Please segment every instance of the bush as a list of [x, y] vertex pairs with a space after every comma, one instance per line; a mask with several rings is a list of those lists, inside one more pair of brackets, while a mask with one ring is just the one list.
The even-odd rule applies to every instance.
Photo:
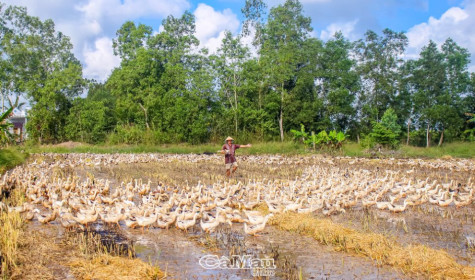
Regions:
[[300, 131], [292, 129], [290, 131], [293, 135], [293, 140], [298, 142], [305, 143], [306, 140], [309, 136], [307, 132], [306, 133], [305, 128], [303, 124], [301, 124], [301, 128]]
[[471, 129], [469, 129], [465, 130], [462, 134], [462, 140], [464, 141], [471, 142], [475, 142], [475, 128]]
[[0, 174], [9, 169], [24, 162], [28, 155], [27, 153], [20, 152], [16, 149], [0, 149]]
[[342, 147], [343, 143], [346, 139], [346, 135], [342, 132], [338, 132], [335, 130], [333, 130], [328, 133], [324, 130], [320, 131], [318, 134], [314, 134], [310, 135], [306, 132], [303, 124], [301, 124], [301, 131], [294, 130], [290, 130], [293, 135], [294, 141], [300, 142], [313, 147], [314, 144], [316, 148], [320, 148], [339, 149]]
[[114, 132], [109, 135], [107, 141], [110, 144], [140, 144], [144, 143], [146, 139], [145, 130], [137, 126], [131, 125], [119, 125], [115, 128]]
[[399, 136], [401, 132], [401, 128], [397, 122], [397, 116], [392, 108], [388, 108], [385, 112], [380, 122], [373, 122], [373, 127], [372, 131], [368, 136], [373, 139], [367, 141], [380, 144], [385, 147], [393, 148], [397, 148], [399, 144]]

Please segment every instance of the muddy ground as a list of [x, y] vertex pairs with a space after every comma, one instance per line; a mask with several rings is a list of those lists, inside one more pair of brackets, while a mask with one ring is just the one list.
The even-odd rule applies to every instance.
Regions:
[[[223, 225], [213, 234], [203, 233], [198, 225], [186, 233], [174, 228], [167, 229], [147, 228], [143, 234], [140, 229], [129, 229], [122, 225], [118, 227], [107, 227], [99, 221], [93, 225], [92, 229], [119, 243], [124, 242], [132, 245], [137, 256], [145, 261], [155, 263], [168, 273], [168, 279], [252, 279], [251, 271], [243, 269], [206, 269], [199, 265], [200, 258], [206, 255], [228, 256], [237, 255], [248, 255], [256, 257], [274, 258], [276, 267], [274, 279], [417, 279], [416, 275], [406, 275], [390, 266], [378, 266], [373, 260], [343, 252], [335, 252], [331, 246], [321, 245], [313, 239], [295, 233], [285, 232], [268, 225], [259, 237], [248, 236], [243, 232], [243, 224]], [[221, 157], [210, 156], [209, 160], [195, 162], [188, 160], [175, 160], [163, 162], [127, 163], [62, 167], [58, 172], [76, 175], [83, 179], [90, 177], [109, 179], [112, 185], [140, 178], [144, 181], [151, 180], [153, 185], [168, 185], [179, 186], [233, 182], [241, 181], [245, 183], [254, 180], [294, 180], [303, 174], [305, 168], [313, 164], [329, 164], [345, 170], [366, 169], [375, 174], [382, 173], [388, 170], [403, 171], [405, 175], [417, 179], [432, 178], [446, 183], [452, 181], [463, 183], [473, 174], [473, 161], [468, 161], [472, 167], [453, 165], [449, 167], [438, 167], [437, 161], [383, 160], [358, 160], [347, 158], [315, 157], [263, 157], [258, 160], [249, 156], [238, 156], [239, 168], [236, 176], [228, 180], [224, 175], [224, 164]], [[475, 266], [474, 250], [467, 245], [467, 237], [475, 236], [475, 208], [473, 204], [457, 209], [454, 205], [442, 207], [425, 204], [412, 207], [400, 214], [373, 208], [367, 209], [358, 205], [341, 214], [328, 217], [318, 213], [316, 216], [329, 218], [336, 222], [362, 231], [383, 233], [402, 244], [424, 244], [433, 248], [446, 250], [461, 264]], [[57, 220], [45, 226], [34, 220], [28, 226], [28, 231], [37, 231], [49, 238], [54, 237], [59, 243], [66, 233]], [[55, 264], [49, 264], [59, 279], [72, 279], [66, 265], [54, 258]]]

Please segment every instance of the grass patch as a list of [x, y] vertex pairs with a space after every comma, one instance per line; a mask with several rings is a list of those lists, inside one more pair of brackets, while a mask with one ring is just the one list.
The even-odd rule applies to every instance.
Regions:
[[458, 157], [463, 158], [475, 158], [475, 142], [456, 142], [445, 144], [440, 147], [435, 146], [427, 148], [423, 147], [406, 146], [402, 146], [400, 150], [405, 157], [410, 157], [412, 158], [417, 157], [440, 158], [446, 156]]
[[[73, 145], [40, 145], [30, 146], [25, 149], [30, 153], [94, 153], [98, 154], [121, 153], [156, 153], [179, 154], [192, 154], [215, 153], [221, 149], [222, 143], [215, 144], [211, 143], [194, 145], [188, 144], [144, 145], [108, 145], [104, 144], [96, 145], [77, 143]], [[444, 144], [440, 147], [435, 146], [429, 148], [409, 146], [401, 146], [399, 150], [380, 153], [371, 153], [357, 143], [353, 142], [348, 142], [343, 145], [341, 151], [336, 151], [330, 154], [355, 157], [369, 157], [374, 156], [404, 158], [440, 158], [446, 156], [465, 158], [475, 158], [475, 143], [467, 142], [457, 142]], [[252, 143], [252, 148], [240, 149], [237, 153], [241, 155], [280, 154], [289, 155], [330, 153], [327, 151], [318, 150], [314, 151], [301, 144], [290, 141], [284, 142], [262, 142]], [[14, 152], [22, 156], [19, 152], [12, 150]]]
[[[119, 153], [157, 153], [180, 154], [192, 154], [215, 153], [221, 150], [223, 144], [200, 144], [196, 145], [186, 144], [170, 144], [153, 146], [151, 145], [99, 145], [81, 144], [68, 146], [54, 145], [41, 145], [31, 146], [27, 148], [28, 152], [33, 153], [96, 153], [100, 154]], [[270, 142], [266, 143], [251, 143], [253, 144], [252, 148], [241, 149], [237, 152], [242, 155], [251, 154], [301, 154], [306, 152], [304, 146], [291, 142]]]
[[354, 157], [369, 157], [373, 156], [403, 158], [441, 158], [449, 156], [459, 158], [475, 158], [475, 142], [456, 142], [444, 144], [441, 147], [435, 146], [427, 148], [403, 145], [397, 150], [393, 151], [385, 151], [381, 153], [373, 153], [369, 152], [358, 143], [350, 142], [343, 145], [343, 155]]
[[27, 154], [19, 151], [16, 149], [10, 148], [0, 149], [0, 174], [5, 172], [5, 171], [18, 165], [24, 162], [27, 157]]
[[389, 265], [402, 270], [405, 273], [409, 273], [433, 279], [475, 279], [475, 268], [458, 264], [446, 251], [433, 249], [423, 245], [419, 245], [401, 246], [394, 240], [381, 234], [373, 233], [363, 233], [337, 224], [328, 219], [321, 219], [308, 215], [293, 213], [284, 213], [274, 217], [270, 222], [283, 230], [296, 232], [313, 237], [321, 244], [332, 245], [336, 250], [354, 253], [368, 257], [376, 261], [378, 265]]
[[350, 143], [345, 143], [342, 147], [343, 154], [346, 156], [355, 157], [360, 157], [369, 156], [367, 155], [369, 154], [365, 153], [365, 149], [359, 144], [354, 142], [348, 142]]

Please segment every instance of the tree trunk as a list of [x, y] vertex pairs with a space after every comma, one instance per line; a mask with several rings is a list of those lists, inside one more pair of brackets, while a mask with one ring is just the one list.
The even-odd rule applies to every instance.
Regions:
[[357, 136], [357, 143], [360, 144], [360, 137], [358, 132], [356, 136]]
[[147, 110], [140, 102], [139, 105], [142, 109], [144, 112], [145, 121], [147, 129], [147, 130], [151, 130], [150, 129], [148, 122], [148, 117]]
[[441, 133], [441, 134], [438, 145], [440, 147], [442, 145], [444, 137], [444, 128]]
[[237, 111], [236, 109], [234, 110], [235, 114], [234, 113], [235, 117], [234, 117], [235, 119], [235, 133], [237, 137], [238, 131], [238, 122], [237, 115]]
[[316, 146], [316, 144], [314, 140], [315, 139], [315, 135], [314, 131], [311, 132], [312, 138], [313, 149], [315, 152]]
[[409, 118], [407, 126], [407, 138], [406, 145], [409, 145], [410, 139], [410, 127], [411, 121]]
[[426, 134], [426, 146], [427, 148], [430, 147], [430, 137], [429, 130], [430, 126], [428, 121], [427, 125]]
[[281, 140], [283, 143], [284, 139], [283, 126], [283, 111], [281, 106], [280, 113], [279, 122], [280, 134]]
[[281, 89], [281, 98], [280, 115], [279, 122], [280, 134], [281, 140], [283, 143], [284, 139], [283, 122], [283, 110], [284, 92], [284, 85], [282, 82]]
[[237, 113], [238, 108], [237, 91], [237, 81], [236, 74], [234, 71], [233, 75], [233, 79], [234, 85], [233, 83], [234, 90], [233, 88], [234, 94], [234, 99], [235, 107], [234, 105], [235, 111], [235, 132], [237, 136], [238, 130], [238, 111]]

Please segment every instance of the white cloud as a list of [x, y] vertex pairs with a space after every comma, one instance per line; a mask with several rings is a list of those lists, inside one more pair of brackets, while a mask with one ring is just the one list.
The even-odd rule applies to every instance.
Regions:
[[86, 45], [83, 52], [85, 64], [86, 65], [83, 71], [86, 77], [94, 77], [101, 81], [105, 80], [110, 74], [112, 69], [120, 65], [120, 58], [113, 55], [112, 42], [111, 38], [103, 37], [96, 40], [94, 44], [94, 48], [87, 47]]
[[[423, 47], [427, 45], [430, 39], [438, 44], [442, 44], [447, 38], [451, 38], [461, 46], [468, 49], [472, 56], [475, 54], [475, 1], [467, 1], [463, 7], [453, 7], [447, 10], [439, 19], [430, 17], [428, 21], [414, 26], [407, 32], [409, 43], [406, 56], [409, 58], [413, 58], [417, 57]], [[475, 68], [471, 65], [471, 69]]]
[[207, 47], [211, 53], [216, 51], [219, 47], [224, 36], [224, 31], [228, 29], [231, 33], [235, 34], [240, 26], [240, 22], [237, 17], [229, 8], [222, 11], [217, 11], [212, 7], [202, 3], [200, 3], [194, 12], [196, 20], [196, 36], [200, 42], [200, 47]]
[[326, 29], [321, 31], [321, 33], [320, 38], [325, 41], [328, 40], [333, 37], [333, 35], [337, 32], [341, 31], [345, 37], [351, 40], [355, 40], [356, 38], [354, 33], [355, 27], [358, 22], [358, 19], [356, 19], [351, 21], [342, 23], [333, 23], [326, 27]]

